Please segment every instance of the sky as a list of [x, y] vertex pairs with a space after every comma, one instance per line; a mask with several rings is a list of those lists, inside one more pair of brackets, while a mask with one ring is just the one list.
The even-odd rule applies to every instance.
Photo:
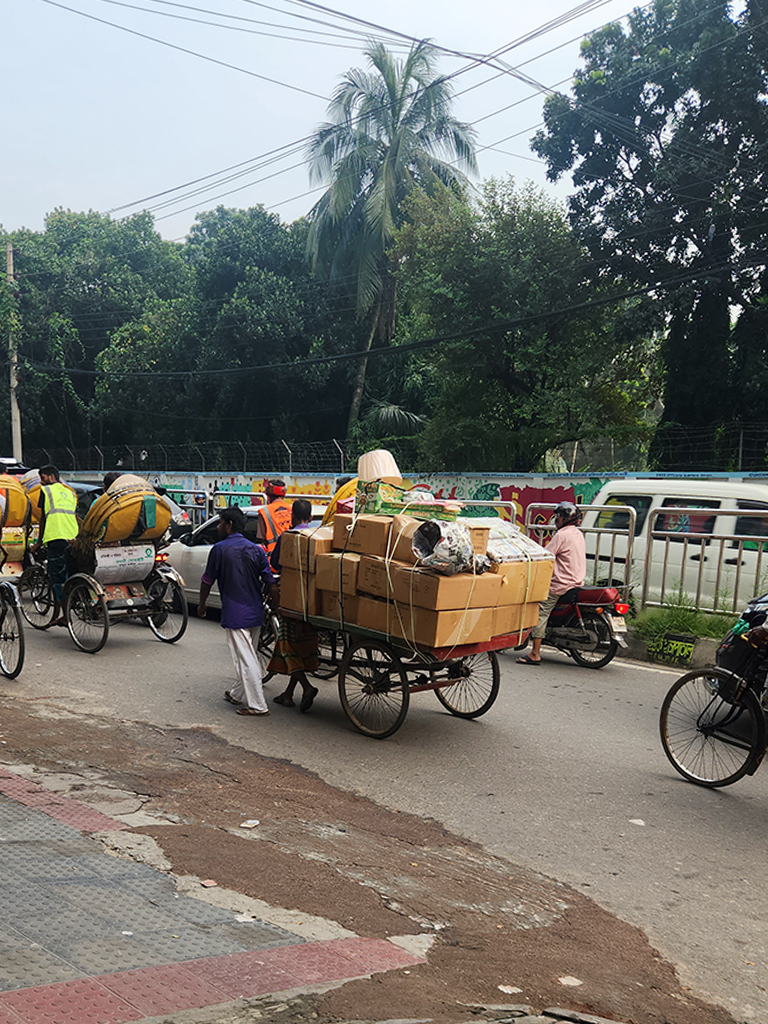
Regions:
[[[0, 7], [0, 61], [4, 80], [0, 140], [0, 226], [42, 230], [46, 214], [61, 206], [76, 211], [94, 210], [118, 217], [151, 208], [163, 237], [183, 240], [199, 212], [221, 205], [244, 208], [260, 203], [288, 222], [306, 214], [321, 193], [312, 192], [300, 144], [325, 119], [328, 98], [346, 69], [364, 66], [363, 46], [373, 33], [394, 49], [409, 43], [391, 32], [424, 39], [461, 54], [485, 56], [507, 46], [503, 59], [540, 85], [564, 90], [579, 61], [579, 40], [588, 32], [627, 13], [636, 5], [626, 0], [472, 0], [383, 0], [379, 4], [325, 0], [323, 10], [305, 0], [40, 0], [6, 0]], [[541, 120], [543, 93], [529, 84], [461, 56], [441, 55], [439, 71], [456, 75], [454, 114], [477, 128], [479, 179], [510, 174], [520, 183], [529, 180], [564, 199], [571, 183], [548, 184], [544, 166], [529, 149], [529, 138]], [[386, 33], [346, 20], [340, 14], [377, 23]], [[238, 164], [240, 176], [224, 183], [220, 171]], [[178, 187], [211, 176], [194, 186]]]

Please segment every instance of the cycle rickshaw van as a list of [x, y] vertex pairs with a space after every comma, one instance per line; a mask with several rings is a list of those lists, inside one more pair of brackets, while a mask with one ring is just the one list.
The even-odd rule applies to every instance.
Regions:
[[[69, 633], [76, 646], [88, 653], [97, 653], [106, 643], [110, 626], [120, 621], [139, 619], [147, 623], [159, 640], [172, 643], [180, 639], [187, 627], [188, 611], [181, 578], [174, 569], [157, 558], [157, 546], [170, 524], [171, 510], [146, 480], [126, 473], [117, 479], [107, 491], [95, 500], [84, 519], [79, 533], [70, 546], [68, 556], [71, 574], [64, 585], [64, 614]], [[23, 609], [32, 625], [43, 629], [50, 623], [52, 614], [52, 595], [47, 577], [38, 576], [35, 584], [24, 589]]]

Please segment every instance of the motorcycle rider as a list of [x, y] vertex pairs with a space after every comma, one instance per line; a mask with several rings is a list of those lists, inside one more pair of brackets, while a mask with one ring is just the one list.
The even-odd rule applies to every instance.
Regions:
[[530, 654], [517, 659], [518, 664], [529, 665], [538, 665], [542, 662], [540, 652], [550, 614], [561, 596], [571, 590], [582, 586], [586, 573], [586, 556], [584, 536], [579, 527], [582, 518], [582, 514], [576, 505], [569, 501], [563, 501], [555, 508], [553, 516], [556, 528], [547, 550], [554, 555], [554, 569], [548, 598], [539, 604], [539, 620], [532, 632], [532, 649]]

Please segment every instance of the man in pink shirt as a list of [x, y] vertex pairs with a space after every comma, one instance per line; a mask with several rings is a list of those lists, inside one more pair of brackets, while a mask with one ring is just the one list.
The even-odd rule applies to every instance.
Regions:
[[554, 555], [554, 569], [548, 598], [539, 605], [539, 622], [532, 632], [533, 640], [531, 654], [518, 659], [518, 664], [537, 665], [542, 661], [540, 651], [550, 613], [561, 596], [573, 589], [583, 585], [586, 572], [586, 557], [584, 536], [578, 527], [582, 516], [577, 506], [570, 502], [561, 502], [554, 511], [556, 530], [548, 546], [548, 551]]

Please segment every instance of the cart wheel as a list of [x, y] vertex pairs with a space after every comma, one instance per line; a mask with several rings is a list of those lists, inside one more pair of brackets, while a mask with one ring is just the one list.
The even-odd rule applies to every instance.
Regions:
[[72, 584], [66, 596], [66, 618], [68, 630], [73, 641], [78, 648], [87, 653], [96, 653], [103, 648], [109, 634], [109, 624], [106, 601], [103, 595], [99, 594], [84, 578]]
[[447, 710], [457, 717], [469, 719], [478, 717], [486, 713], [494, 703], [498, 695], [500, 683], [500, 671], [496, 652], [491, 651], [467, 656], [447, 666], [448, 683], [435, 690], [436, 697]]
[[339, 671], [340, 664], [346, 647], [345, 635], [335, 630], [322, 629], [318, 630], [318, 667], [310, 674], [321, 679], [332, 679]]
[[46, 629], [53, 619], [55, 602], [52, 584], [44, 567], [39, 565], [35, 565], [25, 570], [19, 579], [19, 594], [22, 613], [29, 624], [38, 629]]
[[186, 630], [188, 622], [188, 608], [185, 594], [176, 580], [157, 575], [147, 586], [147, 593], [150, 603], [150, 610], [147, 616], [147, 621], [154, 634], [163, 642], [173, 643], [179, 640]]
[[8, 678], [12, 679], [17, 677], [21, 670], [24, 662], [25, 648], [25, 641], [21, 613], [14, 596], [7, 596], [3, 589], [0, 593], [0, 671]]
[[267, 614], [263, 625], [260, 631], [257, 649], [257, 655], [261, 664], [262, 676], [262, 683], [269, 682], [275, 673], [267, 671], [266, 667], [271, 659], [274, 649], [277, 636], [276, 627], [277, 620], [275, 616], [271, 616]]
[[384, 738], [391, 735], [402, 725], [407, 713], [409, 702], [409, 691], [406, 673], [394, 651], [386, 644], [371, 640], [361, 640], [351, 645], [347, 650], [340, 665], [338, 686], [341, 703], [345, 713], [354, 726], [362, 733], [375, 738]]

